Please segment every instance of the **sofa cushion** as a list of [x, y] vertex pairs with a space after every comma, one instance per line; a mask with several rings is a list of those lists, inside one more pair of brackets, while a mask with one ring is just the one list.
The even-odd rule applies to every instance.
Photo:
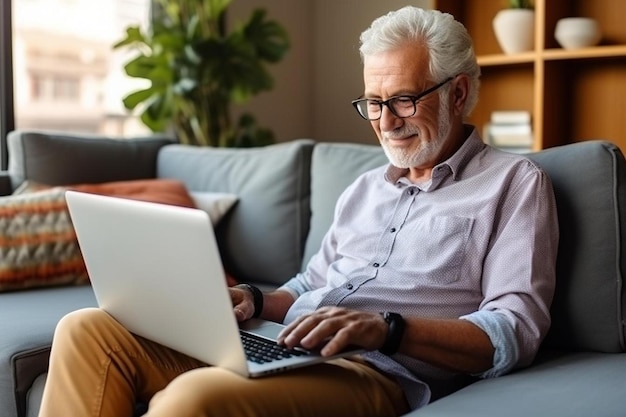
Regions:
[[380, 146], [343, 143], [318, 143], [314, 149], [312, 158], [311, 175], [311, 217], [309, 234], [307, 238], [302, 267], [304, 269], [309, 260], [319, 249], [323, 238], [332, 223], [336, 201], [341, 193], [361, 174], [366, 171], [389, 162]]
[[624, 396], [626, 392], [621, 382], [626, 371], [626, 354], [587, 353], [578, 353], [548, 352], [541, 356], [532, 367], [502, 377], [482, 380], [475, 383], [453, 394], [406, 415], [403, 417], [483, 417], [487, 416], [520, 417], [542, 416], [557, 417], [611, 417], [624, 415]]
[[606, 352], [625, 352], [624, 329], [626, 307], [624, 294], [623, 275], [626, 259], [626, 246], [622, 244], [622, 237], [626, 236], [626, 222], [624, 217], [626, 206], [626, 162], [619, 148], [607, 142], [599, 141], [587, 141], [544, 150], [529, 156], [545, 170], [552, 180], [556, 198], [560, 231], [560, 241], [557, 262], [556, 291], [552, 306], [552, 326], [544, 345], [549, 347], [570, 350], [584, 350]]
[[11, 176], [12, 187], [16, 189], [24, 180], [32, 180], [51, 185], [61, 185], [83, 183], [92, 183], [149, 178], [154, 178], [156, 169], [156, 157], [160, 148], [166, 144], [173, 143], [172, 139], [160, 137], [120, 139], [98, 136], [60, 134], [21, 130], [10, 132], [7, 136], [8, 152], [10, 156], [8, 170]]
[[237, 203], [216, 229], [216, 233], [226, 268], [239, 280], [278, 286], [299, 271], [305, 238], [307, 234], [310, 214], [309, 200], [310, 194], [310, 157], [313, 147], [313, 140], [302, 139], [258, 148], [237, 149], [221, 148], [201, 148], [184, 145], [169, 145], [164, 147], [158, 155], [157, 176], [178, 179], [184, 182], [191, 193], [202, 191], [232, 193], [240, 197]]

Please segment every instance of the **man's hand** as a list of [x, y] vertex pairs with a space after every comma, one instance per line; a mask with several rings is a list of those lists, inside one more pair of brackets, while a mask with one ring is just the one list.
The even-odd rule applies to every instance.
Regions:
[[384, 343], [388, 330], [388, 325], [379, 313], [357, 311], [339, 307], [323, 307], [307, 315], [303, 315], [288, 325], [280, 334], [278, 338], [278, 343], [283, 344], [290, 348], [301, 346], [307, 349], [313, 349], [323, 346], [320, 353], [324, 356], [331, 356], [340, 352], [351, 346], [358, 346], [368, 350], [375, 350], [380, 348]]
[[254, 300], [252, 293], [245, 287], [234, 286], [228, 289], [230, 294], [232, 305], [233, 303], [233, 310], [238, 323], [252, 318], [255, 311]]

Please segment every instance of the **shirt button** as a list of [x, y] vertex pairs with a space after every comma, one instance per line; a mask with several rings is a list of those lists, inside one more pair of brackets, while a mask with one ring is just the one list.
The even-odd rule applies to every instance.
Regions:
[[353, 285], [351, 283], [347, 283], [345, 287], [347, 288], [345, 289], [351, 290], [353, 289]]
[[373, 267], [378, 268], [380, 266], [379, 263], [373, 263]]
[[396, 232], [396, 228], [393, 228], [393, 226], [390, 230], [391, 233], [395, 233]]
[[410, 196], [414, 195], [415, 191], [412, 189], [410, 189], [407, 191], [408, 195], [412, 195]]

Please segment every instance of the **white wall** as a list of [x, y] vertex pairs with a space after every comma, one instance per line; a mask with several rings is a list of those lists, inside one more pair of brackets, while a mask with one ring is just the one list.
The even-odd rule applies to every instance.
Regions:
[[358, 51], [359, 35], [376, 17], [409, 4], [429, 8], [429, 0], [402, 1], [396, 0], [233, 0], [230, 9], [230, 22], [247, 19], [254, 8], [260, 7], [266, 9], [269, 17], [278, 21], [285, 27], [290, 36], [291, 48], [284, 60], [270, 68], [275, 77], [275, 88], [254, 98], [243, 108], [252, 112], [256, 117], [260, 125], [272, 128], [279, 142], [306, 137], [322, 141], [342, 141], [368, 143], [378, 143], [369, 124], [358, 116], [349, 102], [363, 93], [362, 69]]

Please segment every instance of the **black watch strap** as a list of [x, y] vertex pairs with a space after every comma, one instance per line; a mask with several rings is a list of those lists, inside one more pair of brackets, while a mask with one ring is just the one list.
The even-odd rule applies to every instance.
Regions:
[[254, 309], [253, 318], [256, 318], [260, 316], [262, 312], [264, 303], [263, 294], [259, 288], [250, 284], [245, 283], [239, 285], [245, 288], [253, 294]]
[[389, 326], [387, 336], [383, 345], [379, 350], [382, 353], [386, 355], [391, 355], [397, 352], [403, 337], [405, 328], [405, 322], [403, 318], [400, 314], [391, 312], [382, 312], [381, 315]]

